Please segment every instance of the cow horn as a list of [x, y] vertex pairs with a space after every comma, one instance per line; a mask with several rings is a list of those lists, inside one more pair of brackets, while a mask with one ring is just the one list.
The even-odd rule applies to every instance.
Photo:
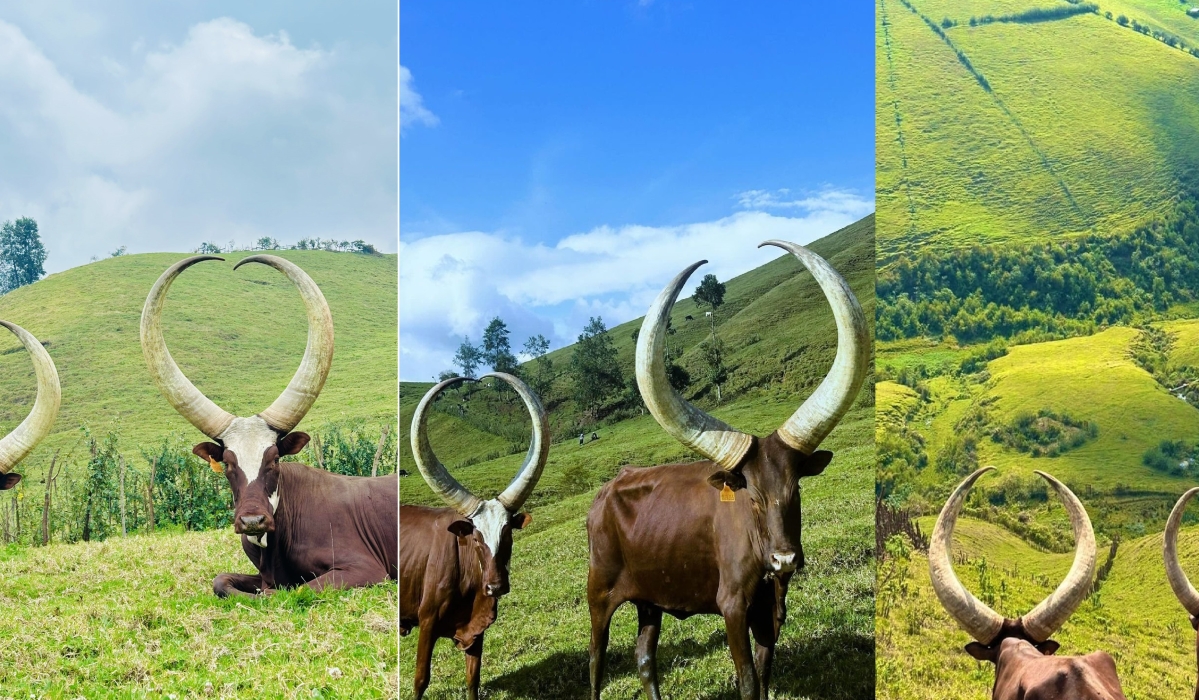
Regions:
[[58, 376], [54, 363], [42, 344], [32, 335], [17, 325], [6, 321], [0, 321], [0, 325], [6, 327], [16, 335], [30, 355], [33, 362], [38, 388], [34, 406], [29, 414], [18, 427], [0, 441], [0, 473], [9, 473], [49, 433], [56, 419], [61, 404], [61, 390]]
[[495, 371], [479, 378], [494, 377], [508, 383], [522, 398], [533, 422], [532, 437], [525, 459], [517, 474], [508, 486], [496, 499], [511, 513], [517, 512], [530, 495], [539, 479], [548, 458], [549, 448], [549, 433], [548, 418], [542, 405], [535, 393], [521, 380], [513, 375]]
[[283, 393], [265, 410], [258, 414], [273, 428], [283, 432], [290, 431], [301, 421], [318, 397], [329, 374], [334, 352], [334, 331], [330, 309], [320, 289], [307, 273], [293, 263], [277, 256], [261, 254], [244, 258], [235, 265], [234, 270], [247, 263], [261, 263], [274, 268], [285, 274], [299, 290], [306, 309], [308, 320], [308, 337], [305, 351], [299, 367]]
[[1199, 617], [1199, 594], [1189, 581], [1180, 564], [1177, 551], [1177, 539], [1183, 515], [1188, 503], [1199, 491], [1199, 487], [1189, 489], [1183, 494], [1174, 507], [1168, 519], [1164, 536], [1164, 549], [1163, 553], [1167, 577], [1170, 585], [1176, 596], [1183, 606], [1191, 615]]
[[819, 386], [777, 431], [778, 435], [788, 446], [805, 454], [811, 454], [838, 423], [851, 406], [861, 387], [870, 365], [871, 344], [865, 314], [846, 280], [824, 259], [805, 247], [782, 240], [768, 240], [758, 246], [775, 246], [792, 253], [811, 274], [822, 290], [832, 308], [838, 332], [838, 348], [832, 367]]
[[952, 535], [958, 517], [967, 495], [974, 483], [985, 473], [996, 468], [983, 467], [965, 478], [952, 493], [940, 513], [930, 540], [928, 557], [931, 581], [934, 591], [943, 606], [965, 631], [981, 644], [990, 644], [998, 634], [1003, 624], [1004, 618], [970, 593], [956, 576], [951, 562]]
[[427, 436], [427, 412], [434, 399], [444, 390], [465, 382], [475, 380], [462, 377], [456, 377], [441, 382], [428, 391], [418, 405], [414, 414], [410, 433], [412, 452], [418, 468], [429, 487], [459, 513], [466, 517], [472, 516], [478, 509], [482, 501], [455, 479], [438, 459], [432, 449]]
[[636, 348], [636, 380], [646, 406], [662, 428], [681, 443], [726, 469], [735, 468], [753, 443], [753, 436], [740, 432], [688, 403], [670, 384], [667, 377], [663, 346], [671, 310], [680, 291], [692, 273], [707, 261], [703, 260], [691, 265], [678, 274], [660, 294], [647, 313], [639, 333]]
[[180, 370], [167, 349], [161, 326], [161, 314], [167, 291], [175, 279], [183, 270], [199, 262], [210, 260], [224, 261], [221, 257], [206, 255], [188, 257], [168, 268], [154, 284], [146, 300], [141, 318], [140, 335], [143, 352], [153, 379], [163, 395], [174, 408], [194, 426], [210, 438], [217, 439], [232, 423], [234, 416], [220, 408], [195, 387]]

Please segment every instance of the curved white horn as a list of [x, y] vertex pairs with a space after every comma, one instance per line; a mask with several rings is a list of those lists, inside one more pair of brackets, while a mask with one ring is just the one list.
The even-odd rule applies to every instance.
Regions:
[[865, 316], [859, 303], [845, 279], [823, 258], [803, 246], [780, 240], [769, 240], [758, 246], [775, 246], [792, 253], [811, 274], [822, 290], [832, 308], [838, 332], [838, 349], [831, 369], [818, 387], [777, 431], [787, 445], [806, 454], [811, 454], [847, 412], [859, 392], [870, 366], [871, 345]]
[[530, 415], [533, 425], [531, 442], [525, 458], [517, 474], [509, 485], [496, 499], [511, 513], [516, 513], [531, 494], [540, 477], [548, 458], [550, 442], [548, 418], [542, 405], [535, 393], [521, 380], [513, 375], [499, 372], [484, 374], [479, 380], [489, 377], [494, 377], [508, 383], [521, 397]]
[[230, 425], [235, 416], [220, 408], [195, 387], [183, 374], [169, 353], [161, 330], [161, 315], [167, 291], [177, 276], [185, 269], [197, 263], [208, 260], [224, 261], [222, 257], [199, 255], [187, 258], [171, 266], [157, 280], [150, 291], [143, 308], [140, 327], [141, 344], [148, 368], [158, 388], [171, 405], [192, 424], [210, 438], [217, 439]]
[[1182, 495], [1173, 508], [1167, 522], [1164, 538], [1164, 549], [1163, 554], [1167, 578], [1174, 593], [1187, 612], [1199, 618], [1199, 594], [1189, 581], [1180, 564], [1177, 551], [1177, 540], [1182, 518], [1188, 503], [1199, 491], [1199, 486], [1188, 490]]
[[274, 255], [261, 254], [247, 257], [236, 263], [234, 270], [247, 263], [262, 263], [283, 272], [299, 290], [306, 309], [308, 320], [308, 337], [305, 351], [299, 367], [283, 393], [265, 410], [258, 414], [273, 428], [285, 432], [290, 431], [301, 421], [318, 397], [329, 374], [334, 352], [334, 332], [330, 309], [320, 289], [306, 272], [290, 261]]
[[464, 382], [476, 380], [460, 377], [456, 377], [441, 382], [430, 389], [419, 403], [414, 414], [410, 431], [411, 446], [418, 469], [432, 490], [463, 516], [470, 517], [477, 511], [482, 501], [457, 481], [437, 458], [430, 445], [427, 434], [427, 412], [433, 401], [442, 391]]
[[51, 431], [60, 408], [61, 394], [59, 379], [54, 363], [42, 344], [31, 334], [15, 324], [5, 321], [0, 321], [2, 325], [14, 333], [31, 356], [37, 381], [37, 394], [34, 405], [29, 414], [12, 432], [0, 440], [0, 473], [9, 473]]
[[1021, 618], [1026, 632], [1038, 643], [1046, 640], [1057, 631], [1091, 592], [1097, 556], [1095, 538], [1090, 520], [1082, 504], [1072, 491], [1052, 476], [1040, 471], [1033, 471], [1051, 485], [1062, 501], [1069, 515], [1075, 540], [1075, 559], [1066, 577], [1054, 592]]
[[678, 274], [660, 294], [647, 312], [638, 336], [636, 348], [636, 380], [646, 406], [662, 428], [681, 443], [726, 469], [731, 469], [737, 466], [753, 443], [755, 437], [737, 430], [688, 403], [669, 383], [666, 372], [664, 345], [671, 310], [683, 286], [693, 272], [708, 261], [702, 260], [688, 267]]
[[989, 645], [998, 634], [1005, 619], [969, 592], [956, 576], [951, 562], [952, 536], [956, 521], [970, 489], [979, 478], [995, 467], [983, 467], [965, 478], [952, 493], [941, 511], [930, 539], [929, 552], [929, 563], [931, 582], [935, 592], [942, 605], [966, 632], [983, 645]]

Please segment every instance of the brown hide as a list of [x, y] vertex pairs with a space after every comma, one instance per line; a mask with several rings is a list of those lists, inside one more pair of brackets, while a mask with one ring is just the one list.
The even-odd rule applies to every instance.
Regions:
[[[973, 642], [967, 649], [979, 660], [992, 661], [996, 667], [995, 682], [992, 693], [993, 700], [1125, 700], [1112, 657], [1105, 652], [1095, 652], [1082, 656], [1055, 656], [1043, 653], [1026, 640], [1014, 637], [1006, 637], [998, 645], [988, 648]], [[1055, 643], [1048, 642], [1050, 654], [1058, 647]]]

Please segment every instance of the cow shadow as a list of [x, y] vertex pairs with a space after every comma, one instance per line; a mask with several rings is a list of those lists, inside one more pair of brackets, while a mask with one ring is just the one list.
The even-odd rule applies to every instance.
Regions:
[[[821, 700], [873, 699], [875, 690], [875, 649], [873, 640], [850, 632], [833, 631], [818, 637], [781, 644], [776, 650], [770, 693]], [[540, 700], [546, 698], [589, 698], [589, 658], [586, 649], [576, 651], [555, 653], [537, 662], [506, 673], [484, 684], [484, 690], [504, 690], [510, 697], [525, 700]], [[660, 674], [664, 672], [673, 660], [699, 658], [715, 651], [727, 649], [726, 634], [722, 630], [713, 632], [705, 639], [692, 639], [660, 644], [657, 655]], [[604, 687], [619, 678], [636, 675], [633, 645], [610, 645]], [[732, 685], [712, 689], [694, 697], [698, 700], [736, 700], [739, 696]], [[732, 662], [729, 658], [728, 669], [732, 675]], [[668, 689], [663, 687], [664, 695], [669, 695]]]

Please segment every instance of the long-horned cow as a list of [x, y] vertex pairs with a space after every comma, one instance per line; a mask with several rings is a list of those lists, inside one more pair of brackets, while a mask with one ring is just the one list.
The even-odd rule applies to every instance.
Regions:
[[61, 404], [61, 389], [55, 365], [42, 344], [34, 336], [15, 324], [0, 320], [0, 324], [16, 335], [32, 359], [37, 383], [37, 393], [33, 407], [25, 419], [10, 433], [0, 440], [0, 490], [12, 489], [21, 481], [22, 476], [12, 471], [49, 433], [55, 422]]
[[281, 257], [257, 254], [242, 259], [233, 269], [249, 263], [263, 263], [283, 273], [298, 288], [306, 309], [309, 328], [306, 348], [300, 366], [284, 391], [267, 409], [251, 417], [237, 417], [223, 410], [197, 389], [180, 370], [167, 349], [161, 326], [161, 314], [168, 289], [181, 272], [196, 263], [224, 258], [202, 255], [184, 259], [163, 272], [150, 291], [141, 316], [141, 342], [150, 372], [162, 394], [178, 412], [214, 442], [199, 442], [192, 451], [226, 476], [234, 497], [233, 530], [241, 535], [243, 549], [259, 574], [219, 574], [212, 584], [217, 595], [268, 593], [276, 588], [306, 585], [313, 589], [372, 585], [397, 576], [398, 542], [397, 524], [398, 480], [395, 474], [378, 477], [350, 477], [279, 459], [299, 453], [310, 439], [305, 432], [292, 432], [316, 400], [328, 376], [333, 356], [333, 327], [330, 309], [318, 286], [301, 268]]
[[[1168, 581], [1177, 598], [1190, 616], [1190, 623], [1194, 629], [1199, 630], [1199, 593], [1192, 585], [1183, 571], [1178, 557], [1177, 546], [1178, 534], [1187, 505], [1192, 498], [1199, 492], [1199, 486], [1186, 491], [1176, 503], [1168, 519], [1164, 536], [1163, 556]], [[1197, 636], [1196, 647], [1197, 662], [1199, 662], [1199, 636]], [[1195, 699], [1199, 700], [1199, 683], [1196, 684]]]
[[538, 398], [521, 379], [498, 371], [479, 378], [495, 377], [511, 385], [521, 397], [533, 420], [531, 443], [517, 475], [497, 498], [481, 500], [458, 482], [439, 461], [430, 445], [427, 432], [428, 409], [440, 393], [469, 379], [449, 378], [430, 389], [416, 408], [411, 427], [412, 452], [419, 470], [431, 489], [450, 506], [440, 508], [406, 505], [400, 507], [400, 521], [404, 539], [400, 569], [400, 635], [406, 635], [414, 626], [419, 628], [414, 676], [415, 699], [420, 700], [429, 684], [432, 651], [438, 638], [451, 638], [465, 654], [469, 700], [477, 700], [484, 633], [496, 619], [499, 598], [509, 591], [509, 568], [514, 530], [529, 525], [532, 516], [519, 511], [535, 486], [548, 459], [549, 442], [548, 419]]
[[[662, 349], [673, 305], [686, 280], [705, 260], [687, 267], [664, 289], [646, 315], [636, 346], [636, 377], [644, 403], [664, 430], [707, 460], [645, 468], [626, 468], [600, 490], [588, 514], [589, 566], [587, 589], [591, 619], [590, 678], [593, 699], [600, 696], [612, 614], [626, 601], [636, 603], [640, 628], [635, 654], [642, 686], [652, 700], [659, 700], [655, 657], [663, 611], [681, 619], [696, 614], [722, 614], [742, 699], [767, 698], [774, 650], [785, 615], [785, 598], [792, 573], [802, 567], [800, 478], [821, 474], [833, 453], [816, 449], [852, 405], [868, 370], [870, 345], [865, 315], [845, 280], [823, 259], [800, 245], [774, 240], [763, 243], [788, 250], [809, 270], [830, 303], [837, 326], [838, 344], [833, 367], [816, 390], [781, 427], [764, 439], [740, 432], [689, 404], [668, 382]], [[757, 645], [751, 652], [750, 631]]]
[[1095, 538], [1088, 515], [1080, 501], [1066, 486], [1050, 475], [1039, 471], [1034, 472], [1045, 479], [1061, 499], [1070, 518], [1075, 540], [1075, 557], [1069, 572], [1054, 592], [1026, 614], [1016, 619], [1004, 618], [968, 591], [953, 572], [951, 556], [953, 530], [968, 493], [976, 481], [995, 467], [984, 467], [967, 476], [952, 493], [940, 513], [930, 541], [929, 563], [932, 586], [943, 607], [974, 640], [964, 648], [977, 660], [995, 664], [995, 680], [992, 692], [992, 700], [1047, 700], [1065, 698], [1076, 700], [1124, 700], [1114, 661], [1108, 653], [1100, 651], [1080, 656], [1054, 656], [1060, 645], [1050, 638], [1090, 593], [1096, 560]]

